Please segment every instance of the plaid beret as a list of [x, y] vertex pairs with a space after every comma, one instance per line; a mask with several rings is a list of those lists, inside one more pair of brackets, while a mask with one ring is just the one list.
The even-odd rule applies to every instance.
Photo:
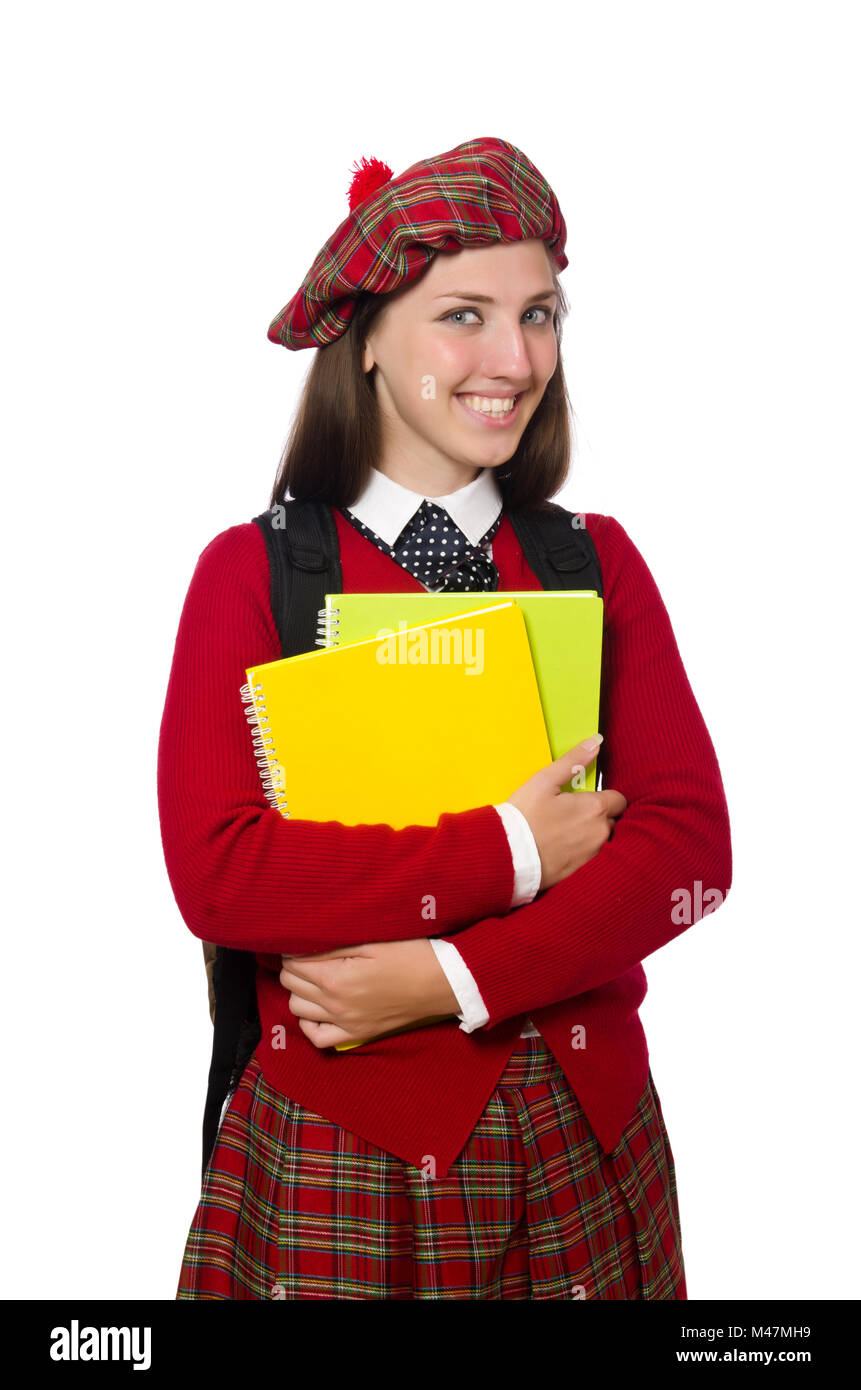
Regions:
[[501, 139], [487, 137], [466, 142], [449, 151], [414, 164], [395, 179], [390, 168], [377, 159], [365, 160], [357, 167], [348, 192], [350, 212], [318, 254], [297, 293], [270, 324], [267, 337], [291, 350], [327, 345], [346, 331], [360, 291], [384, 294], [419, 275], [437, 251], [534, 238], [545, 240], [560, 271], [569, 264], [564, 252], [566, 227], [554, 192], [532, 162], [517, 147]]

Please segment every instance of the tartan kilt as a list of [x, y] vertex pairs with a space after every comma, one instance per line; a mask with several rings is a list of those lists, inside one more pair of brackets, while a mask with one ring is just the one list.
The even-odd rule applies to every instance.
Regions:
[[638, 1106], [613, 1152], [605, 1155], [559, 1064], [541, 1037], [521, 1038], [468, 1141], [444, 1179], [409, 1164], [282, 1095], [264, 1079], [256, 1055], [251, 1058], [225, 1110], [184, 1251], [176, 1299], [621, 1299], [687, 1299], [673, 1156], [651, 1072]]

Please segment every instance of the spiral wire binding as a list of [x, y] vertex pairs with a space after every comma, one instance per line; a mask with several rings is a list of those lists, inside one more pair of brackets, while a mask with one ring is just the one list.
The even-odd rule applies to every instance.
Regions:
[[246, 709], [246, 719], [252, 730], [254, 751], [265, 795], [271, 806], [282, 814], [285, 818], [289, 818], [284, 783], [284, 770], [277, 758], [275, 751], [261, 686], [248, 683], [241, 687], [240, 694]]
[[[286, 799], [284, 770], [275, 752], [274, 745], [261, 686], [248, 683], [241, 687], [240, 694], [243, 702], [247, 721], [252, 730], [254, 752], [265, 795], [271, 806], [286, 818], [290, 816]], [[328, 610], [324, 607], [318, 610], [317, 635], [315, 645], [329, 648], [338, 645], [340, 609]]]
[[314, 642], [317, 646], [330, 647], [339, 645], [339, 631], [340, 609], [334, 608], [328, 609], [324, 607], [318, 610], [318, 635]]

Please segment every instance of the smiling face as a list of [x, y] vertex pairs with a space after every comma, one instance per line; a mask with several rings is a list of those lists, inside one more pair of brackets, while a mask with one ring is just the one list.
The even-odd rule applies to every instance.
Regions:
[[414, 491], [439, 497], [471, 482], [480, 467], [498, 467], [511, 458], [555, 371], [558, 351], [553, 316], [557, 301], [546, 243], [536, 239], [437, 253], [419, 279], [394, 291], [364, 344], [363, 365], [366, 372], [372, 369], [384, 436], [379, 469]]

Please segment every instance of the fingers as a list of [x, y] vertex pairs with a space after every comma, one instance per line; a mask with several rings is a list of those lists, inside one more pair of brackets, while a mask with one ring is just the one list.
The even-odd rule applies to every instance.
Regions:
[[292, 968], [290, 964], [284, 964], [279, 974], [279, 981], [284, 988], [316, 997], [322, 993], [322, 986], [309, 975], [301, 969]]
[[575, 745], [541, 770], [538, 775], [546, 780], [549, 785], [560, 788], [587, 768], [595, 760], [604, 736], [597, 734]]
[[334, 1022], [329, 1012], [319, 1004], [295, 993], [291, 992], [288, 1003], [288, 1007], [291, 1013], [300, 1018], [321, 1023], [333, 1024]]
[[294, 954], [282, 954], [282, 961], [312, 961], [333, 959], [358, 952], [363, 948], [333, 948], [327, 951], [316, 953]]
[[298, 1020], [299, 1028], [310, 1042], [319, 1049], [323, 1049], [349, 1042], [355, 1041], [351, 1035], [338, 1026], [300, 1018]]
[[603, 798], [605, 813], [610, 816], [616, 818], [622, 815], [628, 805], [627, 800], [620, 792], [611, 789], [607, 789], [597, 794]]

